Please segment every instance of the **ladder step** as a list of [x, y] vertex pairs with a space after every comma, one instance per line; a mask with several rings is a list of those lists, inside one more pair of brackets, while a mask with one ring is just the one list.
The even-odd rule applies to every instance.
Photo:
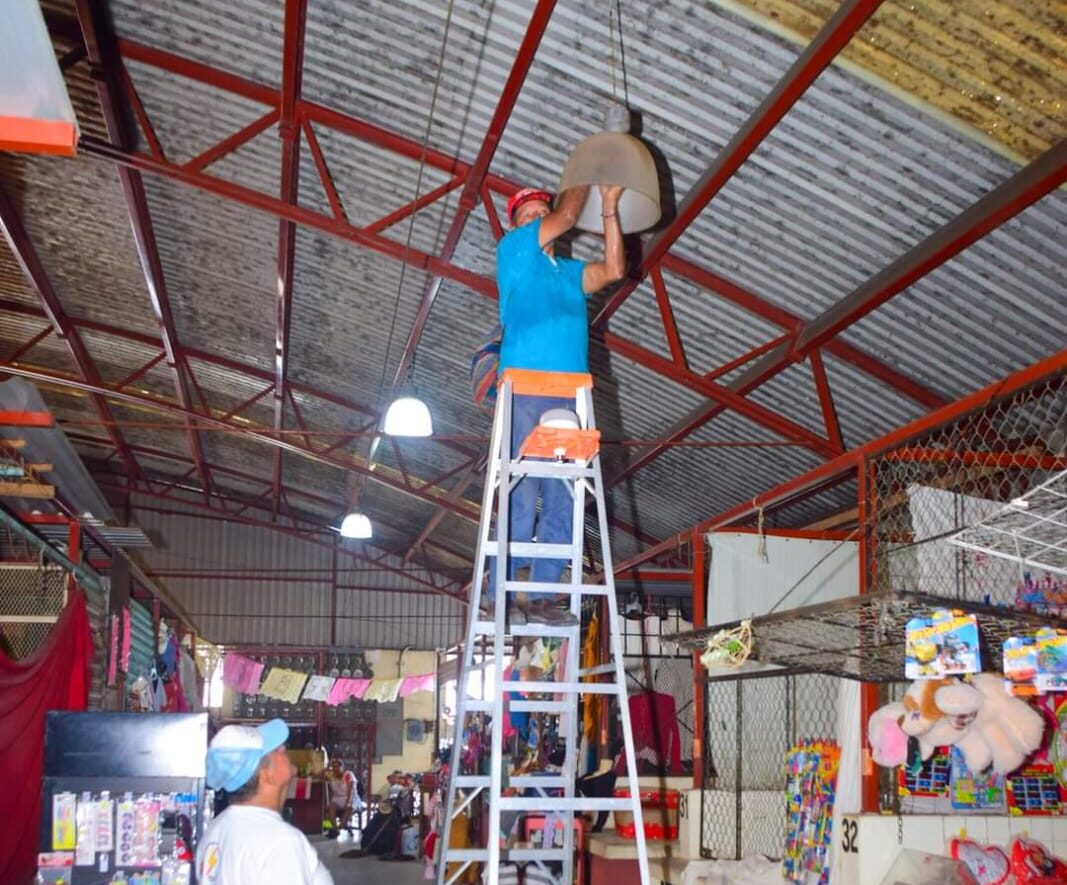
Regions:
[[550, 775], [537, 774], [531, 775], [512, 776], [507, 779], [507, 787], [526, 789], [562, 789], [572, 782], [571, 778], [559, 775]]
[[502, 852], [502, 859], [521, 862], [541, 860], [553, 860], [561, 862], [565, 859], [564, 849], [560, 848], [516, 848]]
[[522, 460], [518, 461], [511, 461], [508, 466], [508, 471], [511, 476], [526, 476], [556, 478], [594, 478], [595, 474], [594, 468], [571, 463], [560, 463], [544, 461], [535, 461]]
[[566, 701], [524, 700], [512, 699], [508, 702], [510, 712], [538, 712], [562, 714], [574, 710], [574, 703]]
[[501, 810], [518, 811], [598, 811], [602, 810], [615, 811], [625, 811], [634, 809], [630, 798], [618, 799], [546, 797], [521, 797], [501, 796], [500, 801]]
[[494, 702], [491, 700], [478, 701], [478, 700], [469, 699], [465, 701], [465, 713], [489, 713], [493, 711]]
[[[531, 542], [508, 542], [508, 551], [512, 557], [563, 559], [570, 559], [575, 553], [577, 545], [559, 544], [546, 544]], [[485, 551], [487, 556], [494, 556], [498, 554], [498, 543], [495, 539], [485, 543]]]
[[[518, 861], [523, 862], [539, 860], [552, 860], [563, 861], [565, 851], [561, 848], [514, 848], [512, 849], [502, 849], [500, 855], [502, 861]], [[445, 863], [463, 862], [488, 863], [488, 849], [471, 849], [448, 849], [445, 853], [444, 859]]]
[[539, 582], [509, 580], [504, 583], [505, 592], [544, 593], [558, 595], [572, 595], [576, 593], [580, 595], [596, 595], [601, 596], [606, 595], [607, 587], [602, 584], [583, 584], [575, 585], [568, 582], [564, 583]]
[[488, 788], [490, 785], [490, 776], [470, 775], [459, 775], [454, 780], [455, 787], [468, 789], [473, 788]]
[[580, 627], [579, 623], [567, 626], [540, 624], [528, 624], [512, 626], [510, 633], [514, 637], [541, 637], [574, 638]]
[[594, 694], [617, 695], [625, 692], [625, 687], [620, 688], [616, 683], [585, 683], [563, 682], [531, 682], [505, 683], [504, 694], [527, 693], [570, 694]]

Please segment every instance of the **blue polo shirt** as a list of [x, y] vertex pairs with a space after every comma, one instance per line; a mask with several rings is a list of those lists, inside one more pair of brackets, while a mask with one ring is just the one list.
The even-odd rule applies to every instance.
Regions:
[[499, 241], [497, 249], [497, 275], [500, 322], [504, 329], [500, 357], [500, 370], [511, 368], [564, 372], [588, 372], [588, 320], [585, 294], [582, 289], [584, 262], [567, 258], [547, 256], [538, 245], [541, 218], [509, 233]]

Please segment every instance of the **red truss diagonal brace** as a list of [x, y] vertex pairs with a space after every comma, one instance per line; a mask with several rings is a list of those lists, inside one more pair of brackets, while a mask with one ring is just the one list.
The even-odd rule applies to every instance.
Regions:
[[[101, 377], [77, 330], [67, 315], [21, 220], [12, 201], [4, 190], [0, 188], [0, 222], [5, 238], [27, 281], [35, 293], [56, 334], [64, 341], [83, 383], [91, 388], [102, 385]], [[114, 425], [114, 419], [109, 405], [101, 390], [91, 392], [91, 401], [101, 421], [105, 422], [108, 435], [129, 474], [138, 477], [143, 476], [141, 468], [121, 433]]]
[[703, 210], [774, 128], [880, 5], [881, 0], [847, 0], [833, 15], [719, 155], [711, 166], [678, 205], [677, 215], [670, 224], [645, 244], [641, 263], [604, 306], [592, 322], [595, 328], [601, 328]]
[[[157, 323], [179, 403], [189, 409], [193, 402], [189, 384], [190, 370], [178, 340], [142, 177], [136, 170], [119, 166], [118, 172], [128, 211], [130, 223], [143, 272], [147, 291]], [[96, 78], [97, 91], [109, 134], [113, 142], [129, 150], [136, 144], [124, 122], [122, 111], [121, 82], [132, 84], [123, 71], [121, 61], [115, 48], [114, 36], [104, 21], [102, 7], [87, 0], [76, 0], [76, 7], [90, 63], [101, 72]], [[210, 488], [210, 476], [205, 468], [201, 440], [194, 429], [187, 433], [189, 445], [205, 492]], [[152, 151], [162, 159], [164, 155], [141, 108], [147, 136], [154, 147]], [[140, 102], [134, 98], [134, 104], [140, 108]]]
[[[297, 103], [300, 99], [306, 24], [307, 0], [286, 0], [283, 49], [282, 93], [279, 130], [282, 143], [280, 199], [291, 206], [297, 203], [299, 184], [299, 158], [301, 127], [297, 115]], [[274, 382], [274, 427], [277, 432], [284, 429], [286, 403], [288, 392], [289, 338], [290, 333], [295, 259], [296, 225], [291, 219], [279, 219], [277, 271], [277, 290], [275, 303]], [[276, 448], [273, 454], [273, 482], [272, 515], [277, 517], [282, 485], [282, 451]]]

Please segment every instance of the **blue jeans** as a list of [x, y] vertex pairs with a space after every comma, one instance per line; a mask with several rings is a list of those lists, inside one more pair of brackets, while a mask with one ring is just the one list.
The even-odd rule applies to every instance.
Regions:
[[[539, 543], [556, 544], [570, 543], [572, 539], [573, 501], [570, 485], [566, 480], [527, 476], [523, 478], [512, 491], [509, 501], [510, 542], [530, 542], [536, 538]], [[512, 459], [516, 457], [523, 441], [538, 424], [542, 413], [553, 408], [575, 409], [575, 400], [567, 398], [514, 396], [512, 402]], [[530, 581], [553, 583], [558, 582], [569, 561], [562, 559], [534, 558], [531, 570]], [[487, 600], [493, 603], [496, 587], [496, 557], [487, 557], [489, 572]], [[530, 558], [512, 558], [509, 563], [508, 578], [514, 580], [518, 569], [531, 565]], [[554, 593], [529, 593], [528, 599], [553, 599]], [[536, 507], [539, 496], [542, 504], [539, 516]]]

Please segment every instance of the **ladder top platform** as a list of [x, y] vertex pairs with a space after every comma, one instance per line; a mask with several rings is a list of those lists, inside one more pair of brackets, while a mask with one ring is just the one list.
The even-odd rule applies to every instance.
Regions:
[[573, 373], [551, 372], [509, 368], [503, 371], [499, 384], [511, 384], [513, 394], [518, 395], [575, 398], [577, 390], [594, 387], [591, 373]]

